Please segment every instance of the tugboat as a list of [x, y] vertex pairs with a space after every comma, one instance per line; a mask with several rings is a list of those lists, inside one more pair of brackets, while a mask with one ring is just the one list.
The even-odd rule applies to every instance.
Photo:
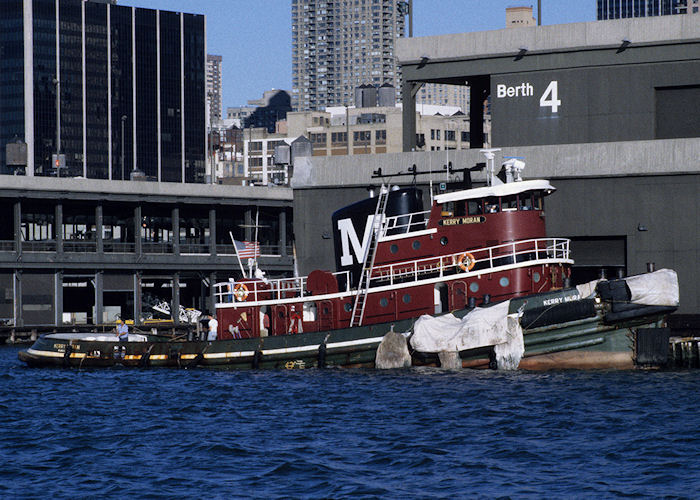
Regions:
[[494, 169], [494, 150], [486, 150], [487, 186], [473, 188], [466, 172], [464, 188], [432, 194], [429, 212], [423, 210], [422, 191], [415, 186], [404, 188], [382, 185], [377, 195], [336, 211], [332, 217], [337, 272], [317, 270], [302, 278], [268, 279], [263, 275], [215, 284], [217, 340], [210, 341], [143, 334], [130, 335], [129, 342], [117, 342], [115, 337], [96, 334], [46, 334], [18, 357], [31, 366], [146, 366], [246, 368], [375, 367], [378, 348], [389, 332], [399, 335], [411, 362], [402, 365], [445, 365], [446, 353], [452, 353], [452, 366], [537, 369], [548, 368], [631, 368], [655, 357], [648, 346], [655, 344], [657, 353], [668, 347], [667, 315], [678, 307], [677, 273], [668, 269], [627, 278], [600, 280], [572, 288], [570, 240], [545, 236], [544, 199], [556, 189], [546, 180], [522, 180], [523, 160], [507, 159], [497, 176]]

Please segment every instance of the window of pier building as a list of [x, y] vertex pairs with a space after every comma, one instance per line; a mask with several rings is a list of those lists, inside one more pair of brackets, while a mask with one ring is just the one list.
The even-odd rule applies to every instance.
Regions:
[[23, 248], [28, 250], [45, 251], [51, 251], [55, 250], [55, 205], [46, 203], [26, 201], [22, 203], [21, 210], [21, 232], [23, 244]]
[[133, 209], [132, 205], [116, 204], [105, 204], [103, 207], [103, 226], [102, 233], [104, 248], [104, 252], [133, 252], [135, 249], [135, 231]]
[[63, 207], [62, 237], [64, 241], [64, 250], [68, 252], [74, 251], [78, 252], [83, 251], [96, 251], [96, 227], [95, 206], [87, 203], [72, 203]]

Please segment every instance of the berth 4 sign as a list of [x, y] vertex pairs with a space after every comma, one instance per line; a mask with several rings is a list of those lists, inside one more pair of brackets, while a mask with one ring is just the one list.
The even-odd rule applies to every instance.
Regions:
[[[535, 86], [529, 82], [522, 82], [518, 85], [514, 85], [510, 86], [505, 84], [496, 84], [496, 99], [522, 99], [535, 97], [536, 93]], [[563, 102], [559, 99], [558, 80], [551, 80], [540, 96], [539, 101], [539, 107], [544, 108], [549, 107], [552, 113], [557, 113]]]

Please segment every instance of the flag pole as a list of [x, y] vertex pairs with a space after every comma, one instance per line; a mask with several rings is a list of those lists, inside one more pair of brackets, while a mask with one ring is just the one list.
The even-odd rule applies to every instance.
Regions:
[[231, 231], [229, 231], [229, 233], [232, 243], [234, 247], [235, 253], [244, 278], [247, 278], [242, 262], [239, 255], [236, 243], [236, 241], [233, 236]]
[[259, 217], [259, 207], [256, 207], [255, 233], [254, 244], [255, 242], [256, 250], [254, 251], [255, 265], [256, 269], [258, 268], [258, 264], [257, 262], [259, 245], [258, 243], [258, 239]]

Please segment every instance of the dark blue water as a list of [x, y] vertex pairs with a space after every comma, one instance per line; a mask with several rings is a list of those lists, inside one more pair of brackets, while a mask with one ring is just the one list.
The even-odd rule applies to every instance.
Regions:
[[700, 372], [520, 372], [412, 370], [391, 372], [340, 370], [244, 372], [109, 369], [88, 371], [24, 368], [17, 359], [17, 347], [1, 347], [0, 352], [0, 497], [322, 498], [379, 497], [383, 498], [568, 497], [698, 497], [700, 493], [700, 438], [696, 427], [700, 398]]

